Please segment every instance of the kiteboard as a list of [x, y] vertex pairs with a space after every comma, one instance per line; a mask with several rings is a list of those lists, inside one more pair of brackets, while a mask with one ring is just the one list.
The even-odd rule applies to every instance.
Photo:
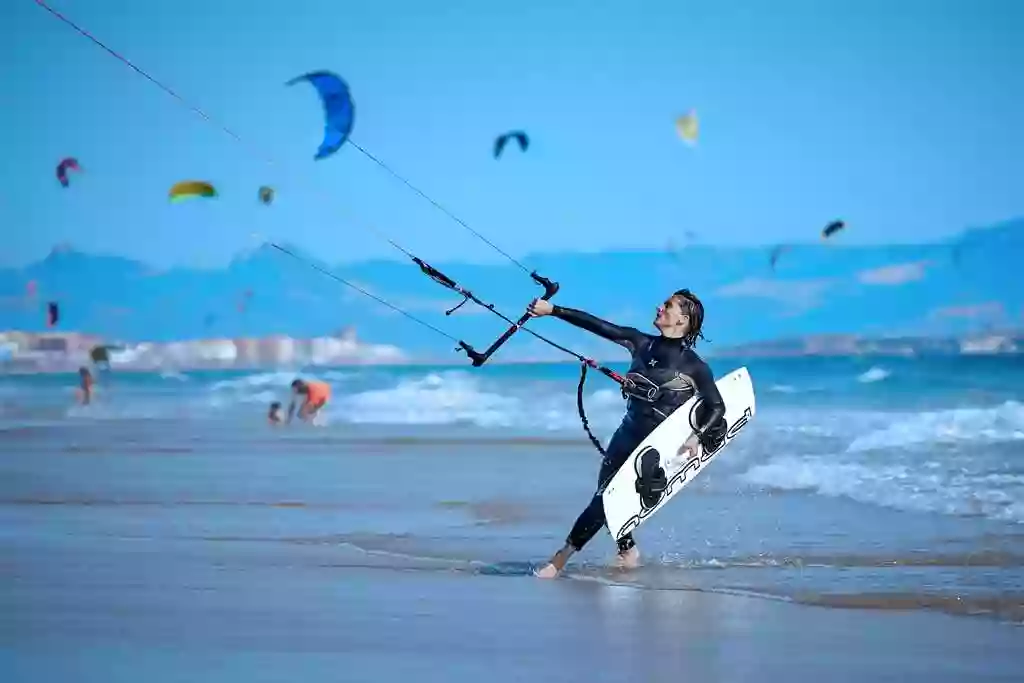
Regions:
[[[698, 444], [696, 455], [689, 455], [688, 451], [679, 452], [686, 441], [692, 436], [703, 406], [703, 398], [697, 395], [677, 409], [638, 446], [612, 478], [602, 494], [608, 530], [615, 539], [619, 539], [649, 519], [711, 463], [734, 439], [755, 415], [755, 396], [749, 373], [744, 366], [720, 378], [716, 383], [726, 407], [725, 426], [711, 445], [712, 450], [705, 452], [704, 447]], [[661, 484], [651, 486], [652, 481]]]

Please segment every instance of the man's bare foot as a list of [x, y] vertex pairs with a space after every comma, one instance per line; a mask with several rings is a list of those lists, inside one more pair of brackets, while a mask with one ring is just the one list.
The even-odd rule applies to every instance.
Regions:
[[554, 564], [549, 562], [549, 563], [538, 569], [533, 573], [537, 578], [548, 579], [552, 579], [557, 577], [560, 571]]
[[569, 559], [575, 550], [572, 546], [566, 545], [555, 554], [547, 564], [534, 572], [535, 577], [549, 579], [556, 578], [564, 568]]
[[619, 568], [628, 569], [632, 569], [638, 567], [640, 563], [640, 556], [638, 547], [634, 546], [624, 552], [619, 554], [616, 559], [616, 563]]

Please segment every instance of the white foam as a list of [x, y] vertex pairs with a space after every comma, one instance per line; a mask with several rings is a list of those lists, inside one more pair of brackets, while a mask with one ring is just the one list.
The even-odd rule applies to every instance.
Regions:
[[226, 408], [240, 404], [267, 404], [276, 400], [281, 401], [281, 393], [270, 390], [262, 390], [248, 393], [226, 394], [221, 394], [210, 396], [206, 399], [206, 404], [215, 408]]
[[514, 414], [522, 409], [518, 399], [480, 391], [476, 382], [458, 373], [441, 373], [400, 381], [397, 387], [367, 391], [344, 397], [340, 401], [345, 418], [350, 422], [388, 424], [445, 424], [463, 422], [472, 422], [482, 426], [512, 426]]
[[[451, 371], [402, 380], [396, 386], [365, 391], [338, 398], [335, 408], [328, 408], [332, 414], [354, 423], [401, 424], [447, 424], [466, 423], [484, 427], [522, 428], [549, 431], [578, 430], [580, 426], [574, 394], [568, 390], [552, 392], [549, 386], [529, 386], [499, 392], [485, 387], [479, 379], [461, 371]], [[618, 392], [607, 389], [600, 389], [584, 397], [588, 415], [597, 425], [595, 433], [609, 432], [622, 416], [622, 399]], [[601, 429], [606, 423], [610, 429]]]
[[845, 497], [861, 502], [904, 510], [961, 515], [980, 515], [998, 520], [1024, 523], [1024, 476], [1009, 474], [992, 474], [969, 470], [954, 463], [944, 466], [933, 463], [929, 466], [857, 462], [834, 455], [821, 456], [781, 456], [751, 468], [740, 476], [748, 484], [792, 491], [805, 490], [832, 497]]
[[278, 372], [263, 372], [216, 382], [210, 387], [211, 392], [244, 390], [254, 387], [265, 387], [269, 386], [282, 387], [288, 387], [297, 375], [293, 372], [276, 371]]
[[171, 370], [164, 370], [159, 373], [160, 377], [164, 379], [172, 379], [180, 381], [188, 381], [188, 376], [179, 371]]
[[330, 370], [323, 373], [323, 380], [330, 382], [337, 382], [348, 379], [354, 376], [356, 373], [333, 370]]
[[[256, 373], [214, 382], [208, 389], [202, 401], [206, 406], [220, 410], [229, 409], [234, 406], [257, 404], [267, 404], [273, 401], [288, 401], [291, 383], [298, 375], [293, 370]], [[353, 373], [329, 371], [320, 376], [304, 372], [301, 376], [308, 379], [327, 381], [337, 391], [339, 383]]]
[[962, 408], [914, 413], [900, 413], [890, 414], [893, 421], [885, 427], [861, 435], [854, 439], [847, 450], [854, 453], [876, 449], [889, 449], [924, 444], [972, 442], [1024, 441], [1024, 405], [1015, 401], [1008, 401], [998, 406], [986, 408]]
[[882, 381], [891, 376], [891, 371], [878, 366], [874, 366], [869, 369], [857, 377], [857, 381], [861, 383], [874, 383]]
[[[831, 497], [843, 496], [859, 501], [898, 509], [955, 514], [974, 514], [1005, 521], [1024, 522], [1024, 454], [1015, 444], [1024, 441], [1024, 405], [1012, 400], [995, 406], [912, 412], [889, 412], [873, 410], [765, 410], [760, 418], [763, 427], [785, 435], [786, 453], [749, 468], [739, 477], [744, 483], [784, 490], [804, 490]], [[831, 439], [801, 441], [800, 436]], [[835, 450], [822, 455], [822, 447]], [[818, 450], [800, 452], [808, 447]]]
[[[470, 372], [459, 370], [423, 373], [415, 376], [385, 381], [377, 388], [353, 392], [359, 372], [327, 370], [321, 376], [303, 375], [330, 382], [333, 390], [333, 398], [323, 413], [335, 422], [390, 425], [421, 425], [472, 424], [480, 427], [527, 429], [533, 431], [574, 431], [580, 429], [580, 420], [576, 409], [575, 382], [544, 382], [537, 380], [518, 382], [493, 381], [489, 383]], [[279, 371], [256, 373], [215, 382], [209, 385], [196, 400], [205, 408], [221, 411], [285, 399], [296, 373]], [[600, 438], [607, 438], [621, 419], [624, 406], [619, 390], [598, 385], [599, 389], [585, 394], [585, 406], [594, 432]]]

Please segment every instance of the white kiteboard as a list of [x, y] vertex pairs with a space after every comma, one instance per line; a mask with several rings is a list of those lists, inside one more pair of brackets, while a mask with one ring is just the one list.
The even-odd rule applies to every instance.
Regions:
[[[677, 452], [694, 432], [697, 413], [704, 400], [697, 395], [677, 409], [663, 422], [636, 448], [607, 485], [602, 495], [608, 529], [614, 538], [618, 539], [637, 528], [660, 509], [713, 461], [732, 441], [755, 414], [755, 398], [752, 383], [747, 369], [742, 367], [716, 381], [726, 407], [725, 419], [727, 424], [724, 436], [713, 452], [707, 452], [699, 445], [695, 456]], [[644, 475], [657, 474], [659, 466], [663, 471], [667, 484], [661, 492], [651, 494], [644, 485]]]

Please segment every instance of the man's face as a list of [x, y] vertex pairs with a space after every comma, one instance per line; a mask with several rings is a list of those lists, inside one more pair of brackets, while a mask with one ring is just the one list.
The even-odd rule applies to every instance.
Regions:
[[689, 316], [682, 307], [680, 297], [671, 296], [658, 306], [653, 325], [663, 332], [676, 330], [680, 330], [688, 326], [689, 320]]

